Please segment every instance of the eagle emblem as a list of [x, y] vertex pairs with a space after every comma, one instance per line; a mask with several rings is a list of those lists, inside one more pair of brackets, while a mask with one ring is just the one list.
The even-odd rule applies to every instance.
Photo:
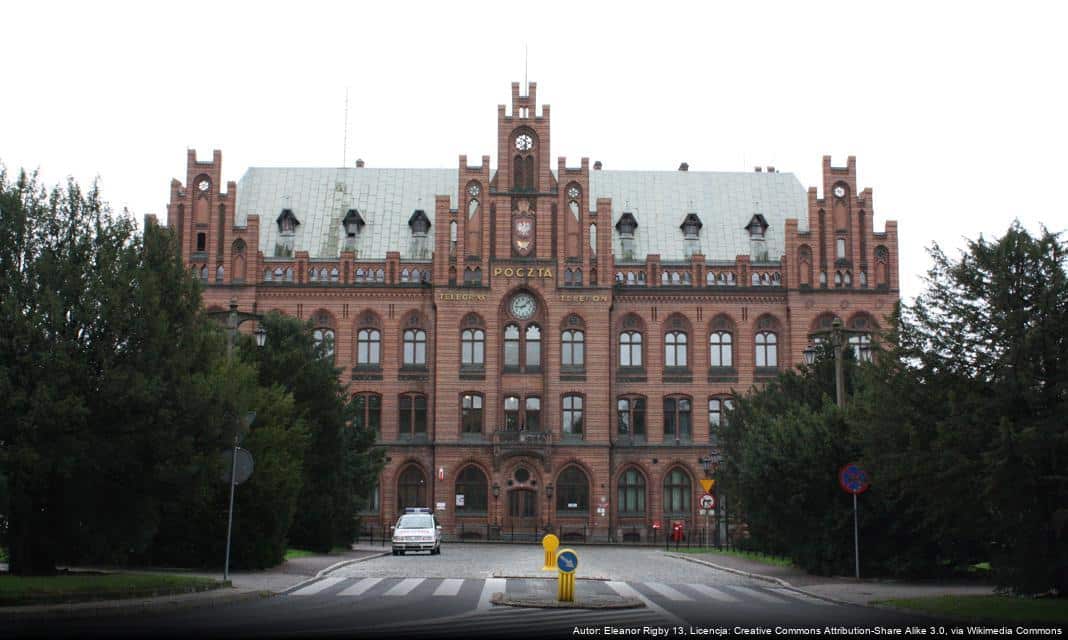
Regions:
[[534, 222], [533, 217], [526, 213], [523, 213], [515, 217], [513, 225], [514, 233], [514, 246], [517, 253], [522, 256], [529, 255], [533, 247]]

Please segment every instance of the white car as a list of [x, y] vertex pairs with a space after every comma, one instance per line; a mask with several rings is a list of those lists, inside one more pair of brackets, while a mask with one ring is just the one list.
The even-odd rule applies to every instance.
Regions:
[[393, 529], [392, 542], [393, 556], [402, 555], [407, 551], [429, 551], [431, 555], [440, 554], [441, 526], [437, 524], [435, 517], [428, 508], [407, 508]]

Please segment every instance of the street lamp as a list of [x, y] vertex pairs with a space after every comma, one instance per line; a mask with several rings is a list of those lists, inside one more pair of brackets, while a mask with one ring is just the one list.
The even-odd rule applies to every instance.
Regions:
[[262, 326], [257, 326], [256, 331], [255, 329], [254, 334], [257, 346], [262, 348], [264, 346], [266, 339], [266, 330], [261, 327]]
[[[245, 322], [262, 320], [262, 316], [258, 314], [238, 311], [237, 298], [230, 298], [229, 311], [212, 311], [206, 312], [206, 316], [224, 320], [227, 332], [227, 351], [228, 357], [232, 356], [233, 349], [235, 345], [239, 326]], [[264, 346], [266, 338], [266, 332], [262, 327], [258, 327], [254, 333], [258, 348]]]
[[[811, 334], [810, 338], [821, 341], [825, 340], [829, 336], [835, 363], [835, 376], [836, 402], [839, 407], [844, 407], [846, 402], [843, 371], [844, 349], [847, 344], [844, 334], [854, 333], [843, 329], [841, 318], [835, 317], [832, 322], [830, 329]], [[814, 363], [816, 359], [817, 351], [813, 343], [810, 343], [803, 353], [806, 363], [810, 365]]]

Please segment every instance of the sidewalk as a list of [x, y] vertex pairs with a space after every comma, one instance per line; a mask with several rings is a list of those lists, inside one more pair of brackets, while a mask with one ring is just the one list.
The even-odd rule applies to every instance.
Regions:
[[948, 595], [990, 595], [994, 593], [994, 586], [969, 583], [908, 582], [886, 579], [860, 579], [811, 575], [797, 568], [766, 564], [725, 554], [693, 554], [668, 552], [669, 556], [792, 588], [810, 595], [839, 603], [865, 605], [891, 599], [933, 597]]
[[[267, 570], [230, 572], [231, 586], [197, 593], [141, 598], [59, 604], [0, 607], [0, 620], [14, 618], [24, 619], [62, 617], [76, 617], [106, 615], [126, 615], [146, 613], [167, 613], [195, 607], [211, 607], [272, 596], [315, 578], [326, 570], [384, 555], [388, 551], [361, 545], [348, 552], [326, 555], [318, 555], [290, 560]], [[75, 570], [134, 573], [175, 574], [222, 579], [222, 571], [209, 572], [198, 570], [144, 567], [133, 568], [117, 567], [69, 567]]]

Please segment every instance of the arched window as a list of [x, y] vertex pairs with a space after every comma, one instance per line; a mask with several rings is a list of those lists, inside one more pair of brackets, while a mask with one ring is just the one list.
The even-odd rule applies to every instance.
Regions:
[[519, 356], [520, 352], [519, 345], [520, 340], [519, 327], [513, 324], [508, 324], [504, 330], [504, 366], [508, 368], [519, 368]]
[[732, 335], [729, 331], [712, 331], [709, 338], [710, 352], [710, 367], [733, 367], [732, 346]]
[[403, 365], [421, 367], [426, 365], [426, 335], [425, 331], [418, 329], [408, 329], [403, 333], [404, 346]]
[[486, 514], [488, 505], [487, 492], [487, 477], [478, 467], [472, 465], [465, 468], [457, 475], [455, 487], [456, 501], [456, 513], [465, 515]]
[[428, 507], [427, 496], [427, 484], [425, 475], [418, 467], [410, 466], [401, 473], [398, 480], [398, 511], [402, 513], [406, 507]]
[[413, 437], [417, 435], [427, 435], [427, 399], [425, 395], [419, 394], [402, 394], [399, 399], [399, 432], [402, 437]]
[[768, 331], [761, 331], [755, 335], [756, 363], [756, 367], [777, 367], [777, 336], [774, 332]]
[[312, 268], [310, 269], [309, 270], [309, 282], [316, 282], [318, 279], [318, 272], [316, 269]]
[[581, 368], [584, 367], [584, 332], [577, 330], [565, 330], [562, 336], [562, 366], [567, 367]]
[[215, 274], [215, 283], [223, 283], [225, 271], [223, 265], [218, 265]]
[[450, 222], [450, 255], [455, 255], [457, 246], [458, 228], [457, 222], [454, 220]]
[[481, 394], [473, 393], [467, 393], [462, 396], [461, 407], [462, 405], [462, 413], [461, 420], [463, 433], [478, 434], [482, 433], [483, 429], [483, 398]]
[[568, 515], [573, 513], [584, 514], [589, 511], [589, 483], [586, 473], [577, 466], [569, 466], [557, 476], [556, 491], [557, 497], [556, 506], [558, 515]]
[[635, 331], [628, 331], [620, 334], [619, 343], [620, 347], [619, 362], [619, 367], [638, 367], [642, 366], [642, 333]]
[[461, 365], [467, 367], [480, 367], [484, 366], [484, 354], [485, 332], [481, 329], [466, 329], [462, 332], [461, 347]]
[[761, 283], [759, 274], [754, 272], [751, 276], [751, 285], [754, 286], [760, 286]]
[[535, 396], [528, 396], [525, 401], [525, 405], [524, 428], [530, 431], [541, 431], [540, 414], [540, 398]]
[[623, 472], [619, 478], [618, 489], [618, 510], [620, 515], [638, 516], [645, 514], [645, 505], [646, 485], [644, 476], [636, 469], [632, 467]]
[[678, 515], [689, 515], [691, 508], [691, 484], [689, 475], [683, 470], [679, 468], [674, 468], [665, 477], [664, 483], [663, 510], [665, 514]]
[[690, 441], [692, 437], [692, 401], [686, 397], [669, 397], [664, 397], [664, 411], [663, 418], [664, 440]]
[[271, 282], [272, 278], [272, 273], [270, 269], [265, 269], [263, 276], [263, 281], [266, 282]]
[[359, 330], [357, 344], [357, 366], [380, 367], [381, 343], [381, 334], [379, 330], [367, 328]]
[[287, 267], [285, 270], [285, 280], [288, 282], [293, 282], [294, 278], [294, 271], [292, 267]]
[[581, 437], [583, 433], [583, 397], [579, 395], [564, 395], [562, 403], [562, 431], [565, 437], [572, 436], [577, 437]]
[[519, 398], [516, 396], [505, 396], [503, 402], [503, 409], [505, 430], [518, 430], [520, 425], [519, 418]]
[[636, 396], [625, 396], [617, 399], [617, 430], [619, 435], [640, 438], [644, 438], [646, 433], [646, 401], [644, 397]]
[[849, 336], [848, 341], [849, 345], [853, 350], [854, 355], [858, 361], [865, 362], [872, 362], [871, 338], [870, 334], [865, 333], [863, 334], [853, 334]]
[[665, 367], [684, 367], [688, 366], [687, 353], [687, 333], [675, 331], [665, 334]]
[[525, 366], [528, 371], [540, 367], [541, 339], [541, 332], [539, 326], [531, 324], [526, 327], [526, 353]]
[[381, 429], [381, 409], [382, 405], [381, 396], [374, 393], [360, 393], [353, 396], [352, 401], [352, 427], [358, 429], [364, 429], [378, 433]]
[[714, 444], [718, 444], [720, 427], [727, 424], [726, 420], [727, 414], [733, 407], [733, 400], [730, 398], [710, 398], [708, 402], [708, 428], [710, 441]]
[[321, 353], [321, 357], [332, 361], [334, 357], [334, 343], [335, 334], [333, 330], [328, 328], [318, 328], [313, 331], [314, 344], [317, 351]]

